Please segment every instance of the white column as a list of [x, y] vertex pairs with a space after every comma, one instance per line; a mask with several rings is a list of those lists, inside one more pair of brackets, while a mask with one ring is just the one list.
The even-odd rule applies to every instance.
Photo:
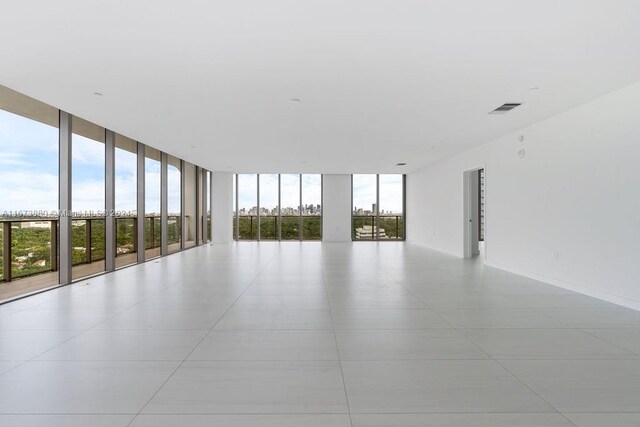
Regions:
[[351, 189], [351, 175], [345, 174], [325, 174], [323, 177], [323, 204], [322, 208], [323, 216], [323, 241], [328, 242], [352, 242], [351, 229], [351, 212], [352, 208]]
[[233, 174], [226, 172], [212, 172], [212, 221], [213, 243], [231, 243], [233, 240], [232, 232], [233, 222]]

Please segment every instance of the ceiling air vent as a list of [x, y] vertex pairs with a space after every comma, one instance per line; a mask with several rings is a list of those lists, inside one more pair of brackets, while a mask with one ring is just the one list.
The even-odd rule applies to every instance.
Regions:
[[490, 112], [489, 114], [504, 114], [508, 112], [521, 105], [521, 103], [506, 103]]

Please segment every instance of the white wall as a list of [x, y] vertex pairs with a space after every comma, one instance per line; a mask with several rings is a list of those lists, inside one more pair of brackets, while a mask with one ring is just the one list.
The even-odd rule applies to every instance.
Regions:
[[224, 172], [214, 172], [212, 176], [212, 202], [213, 206], [212, 211], [212, 230], [214, 243], [230, 243], [233, 239], [232, 231], [233, 223], [233, 174]]
[[[640, 310], [640, 82], [585, 104], [410, 174], [407, 180], [407, 236], [409, 241], [459, 256], [463, 255], [463, 170], [485, 166], [486, 198], [486, 260], [487, 264]], [[487, 120], [509, 120], [509, 115], [491, 117]], [[521, 160], [516, 154], [522, 148], [526, 156]], [[524, 135], [524, 142], [519, 141], [519, 135]]]
[[325, 174], [323, 177], [323, 241], [328, 242], [351, 242], [351, 175], [345, 174]]

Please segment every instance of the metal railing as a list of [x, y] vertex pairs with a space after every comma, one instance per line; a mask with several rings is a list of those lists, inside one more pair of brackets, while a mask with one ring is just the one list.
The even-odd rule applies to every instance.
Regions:
[[[260, 240], [321, 240], [322, 234], [322, 215], [260, 215]], [[238, 215], [238, 225], [234, 214], [233, 236], [235, 240], [238, 235], [240, 240], [258, 240], [258, 215]], [[238, 231], [235, 227], [239, 227]]]
[[[10, 220], [0, 220], [0, 259], [0, 283], [58, 270], [58, 219], [12, 219]], [[105, 234], [106, 224], [104, 218], [72, 218], [72, 266], [87, 264], [105, 259]], [[137, 222], [135, 217], [115, 217], [116, 239], [116, 257], [136, 252], [138, 247], [137, 236]], [[160, 248], [160, 216], [145, 216], [145, 249]], [[168, 244], [179, 243], [181, 238], [181, 216], [168, 216]]]
[[352, 217], [352, 235], [354, 240], [404, 240], [405, 233], [404, 230], [404, 216], [400, 215], [380, 215], [377, 217], [379, 221], [376, 228], [376, 215], [354, 215]]

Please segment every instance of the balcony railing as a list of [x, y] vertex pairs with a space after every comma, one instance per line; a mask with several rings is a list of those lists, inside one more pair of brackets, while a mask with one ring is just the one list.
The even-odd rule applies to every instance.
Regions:
[[354, 240], [404, 240], [404, 216], [400, 215], [380, 215], [378, 226], [376, 227], [376, 215], [353, 215], [352, 226], [352, 233]]
[[[58, 219], [14, 219], [0, 221], [0, 282], [9, 282], [13, 280], [58, 270]], [[72, 223], [72, 265], [90, 264], [105, 259], [105, 218], [73, 218]], [[137, 222], [135, 217], [115, 217], [116, 235], [116, 258], [136, 252], [137, 244]], [[145, 249], [160, 248], [160, 216], [146, 216], [145, 221]], [[170, 245], [179, 243], [181, 238], [181, 223], [180, 216], [168, 216], [167, 240]]]
[[58, 220], [22, 220], [0, 221], [0, 239], [2, 243], [0, 269], [0, 281], [5, 282], [34, 275], [57, 270], [57, 228]]
[[[321, 240], [322, 234], [322, 215], [302, 215], [302, 229], [300, 229], [300, 215], [261, 215], [260, 218], [260, 240], [301, 240]], [[240, 215], [238, 218], [239, 229], [236, 235], [236, 219], [234, 216], [234, 238], [239, 235], [239, 240], [257, 240], [258, 236], [257, 228], [258, 226], [258, 220], [257, 215]], [[278, 223], [281, 222], [281, 234], [278, 233]], [[282, 221], [277, 221], [279, 217]]]

